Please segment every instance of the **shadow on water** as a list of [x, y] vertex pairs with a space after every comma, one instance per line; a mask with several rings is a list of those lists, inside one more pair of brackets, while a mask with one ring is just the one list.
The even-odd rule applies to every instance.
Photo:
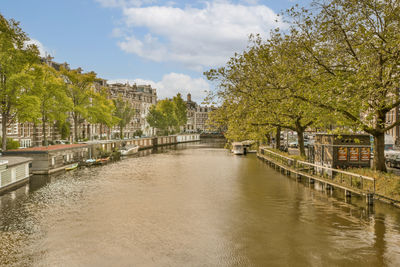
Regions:
[[[339, 266], [348, 266], [355, 265], [374, 266], [397, 265], [400, 260], [400, 249], [397, 245], [393, 247], [394, 242], [400, 244], [400, 210], [394, 207], [378, 201], [372, 206], [366, 204], [365, 198], [354, 195], [350, 198], [346, 198], [343, 190], [339, 189], [327, 190], [317, 182], [311, 184], [306, 181], [298, 181], [294, 178], [283, 175], [262, 162], [258, 162], [274, 174], [275, 178], [279, 177], [281, 183], [285, 183], [289, 186], [281, 186], [267, 193], [269, 197], [276, 192], [285, 195], [284, 199], [298, 199], [291, 202], [292, 206], [287, 207], [289, 212], [284, 217], [296, 221], [295, 225], [282, 222], [282, 225], [290, 225], [290, 229], [282, 228], [282, 233], [296, 231], [296, 235], [283, 235], [287, 238], [285, 246], [280, 245], [276, 247], [287, 247], [289, 257], [280, 258], [277, 262], [284, 262], [291, 266], [325, 266], [333, 263]], [[325, 232], [316, 229], [307, 222], [318, 221], [318, 228], [326, 228]], [[344, 232], [351, 241], [345, 241]], [[285, 188], [291, 188], [286, 196]], [[274, 242], [273, 250], [278, 242]], [[246, 192], [246, 194], [253, 194], [253, 192]], [[259, 203], [259, 201], [252, 201], [252, 203]], [[331, 248], [326, 250], [323, 248]]]

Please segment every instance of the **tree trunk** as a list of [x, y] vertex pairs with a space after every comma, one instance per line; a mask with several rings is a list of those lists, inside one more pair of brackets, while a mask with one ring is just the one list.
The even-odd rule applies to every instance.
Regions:
[[385, 162], [384, 147], [385, 149], [385, 133], [381, 132], [374, 135], [374, 150], [373, 169], [376, 170], [386, 172], [387, 170]]
[[2, 115], [2, 151], [6, 151], [7, 145], [7, 121], [8, 117], [6, 113], [3, 112]]
[[74, 142], [78, 142], [78, 116], [76, 115], [73, 116], [74, 120]]
[[53, 120], [52, 125], [51, 140], [54, 142], [56, 139], [56, 134], [57, 136], [56, 131], [56, 124]]
[[44, 116], [42, 116], [42, 127], [43, 141], [42, 145], [45, 146], [47, 146], [48, 145], [46, 133], [46, 124], [45, 120], [46, 121]]
[[92, 125], [88, 123], [87, 126], [87, 136], [88, 140], [92, 140], [91, 127]]
[[123, 137], [123, 128], [120, 124], [119, 129], [120, 127], [120, 138], [122, 141]]
[[268, 147], [271, 143], [271, 136], [268, 132], [268, 134], [266, 134], [267, 143]]
[[276, 147], [275, 147], [276, 149], [280, 149], [280, 141], [281, 131], [281, 127], [279, 126], [276, 127], [276, 132], [275, 141]]
[[299, 128], [298, 127], [296, 131], [297, 133], [298, 139], [298, 143], [300, 154], [303, 157], [305, 157], [305, 153], [304, 140], [304, 129], [300, 127]]
[[104, 124], [100, 123], [100, 130], [99, 128], [100, 132], [99, 140], [102, 140], [103, 129], [103, 125]]
[[37, 130], [37, 126], [36, 122], [34, 122], [33, 127], [33, 146], [36, 147], [38, 146], [38, 137]]

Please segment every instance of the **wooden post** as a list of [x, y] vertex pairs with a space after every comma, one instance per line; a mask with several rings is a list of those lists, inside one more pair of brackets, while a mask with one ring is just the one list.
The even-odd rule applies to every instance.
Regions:
[[373, 205], [374, 199], [374, 195], [370, 193], [367, 193], [366, 196], [366, 201], [368, 205]]

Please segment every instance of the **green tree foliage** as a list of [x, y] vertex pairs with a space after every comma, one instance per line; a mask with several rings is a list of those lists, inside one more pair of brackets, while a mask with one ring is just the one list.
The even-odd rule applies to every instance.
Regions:
[[42, 125], [43, 137], [44, 145], [47, 145], [46, 127], [48, 123], [56, 121], [65, 122], [67, 118], [67, 112], [72, 109], [72, 101], [67, 95], [65, 84], [60, 74], [53, 68], [44, 64], [35, 64], [31, 70], [32, 81], [32, 88], [31, 93], [39, 99], [39, 103], [40, 121]]
[[180, 130], [179, 127], [185, 126], [187, 122], [187, 107], [185, 102], [182, 98], [180, 93], [178, 93], [175, 97], [174, 95], [172, 102], [173, 102], [174, 110], [174, 116], [176, 119], [176, 121], [178, 129], [177, 128], [178, 132]]
[[187, 122], [187, 111], [186, 104], [179, 93], [172, 100], [168, 99], [161, 100], [157, 102], [157, 104], [150, 107], [149, 112], [146, 119], [150, 126], [159, 130], [162, 135], [167, 135], [172, 133], [179, 132], [180, 126], [184, 126]]
[[[8, 150], [13, 149], [17, 149], [21, 146], [20, 145], [19, 141], [15, 140], [11, 138], [8, 138], [7, 142], [7, 146], [6, 149]], [[2, 142], [2, 138], [0, 136], [0, 142]]]
[[152, 105], [149, 109], [149, 111], [146, 117], [146, 119], [150, 126], [156, 129], [158, 129], [162, 131], [164, 133], [168, 127], [164, 118], [163, 114], [158, 110], [156, 105]]
[[252, 124], [251, 121], [246, 121], [250, 118], [246, 116], [246, 111], [242, 110], [242, 106], [237, 104], [233, 104], [223, 103], [220, 107], [214, 110], [209, 114], [209, 118], [207, 123], [210, 130], [218, 132], [223, 132], [226, 139], [231, 142], [237, 141], [252, 140], [257, 140], [263, 143], [268, 143], [270, 134], [274, 131], [274, 127], [266, 125], [267, 126], [262, 125], [262, 126]]
[[74, 124], [74, 140], [75, 142], [79, 140], [78, 129], [79, 125], [86, 119], [90, 119], [89, 112], [89, 108], [91, 105], [92, 96], [94, 95], [93, 81], [94, 82], [96, 78], [96, 73], [92, 72], [82, 73], [81, 68], [70, 70], [63, 68], [61, 71], [66, 83], [67, 88], [66, 92], [68, 97], [72, 100], [72, 110], [71, 112]]
[[400, 2], [389, 0], [367, 0], [363, 1], [349, 0], [334, 0], [324, 3], [315, 3], [317, 14], [312, 16], [309, 11], [292, 9], [289, 13], [294, 24], [291, 34], [302, 40], [299, 46], [312, 64], [311, 68], [315, 75], [315, 85], [313, 89], [321, 96], [317, 98], [306, 95], [299, 99], [340, 115], [342, 119], [337, 123], [343, 123], [357, 128], [374, 136], [374, 169], [386, 171], [384, 156], [384, 136], [385, 132], [400, 124], [399, 121], [389, 121], [386, 116], [388, 112], [400, 105], [399, 85], [400, 81], [399, 69], [400, 53], [400, 36], [399, 32], [400, 18]]
[[118, 122], [118, 118], [114, 116], [116, 109], [114, 102], [110, 99], [108, 99], [108, 92], [106, 88], [102, 88], [97, 92], [93, 92], [91, 99], [91, 105], [88, 107], [89, 121], [90, 122], [95, 124], [98, 123], [102, 126], [100, 132], [102, 132], [102, 127], [105, 126], [110, 128]]
[[61, 135], [61, 139], [63, 139], [64, 140], [69, 138], [70, 136], [71, 126], [70, 122], [66, 121], [56, 121], [55, 123], [55, 127], [57, 128]]
[[173, 133], [177, 126], [178, 126], [178, 122], [176, 116], [174, 103], [170, 100], [169, 99], [166, 99], [158, 101], [157, 106], [158, 111], [162, 114], [164, 121], [165, 119], [166, 130], [167, 130], [166, 134]]
[[38, 100], [27, 93], [29, 90], [29, 85], [30, 79], [27, 73], [31, 65], [38, 61], [38, 48], [34, 45], [27, 45], [25, 44], [29, 39], [19, 26], [19, 23], [13, 20], [7, 20], [0, 14], [0, 110], [2, 118], [2, 135], [3, 139], [2, 146], [3, 151], [7, 149], [7, 127], [17, 119], [17, 116], [20, 121], [31, 120], [30, 114], [36, 113]]
[[[269, 40], [263, 41], [257, 38], [252, 40], [248, 49], [242, 54], [236, 55], [221, 69], [206, 72], [208, 79], [218, 81], [219, 88], [214, 97], [224, 104], [229, 115], [224, 121], [230, 128], [235, 127], [239, 129], [244, 126], [234, 122], [234, 118], [253, 125], [268, 125], [295, 130], [300, 133], [310, 126], [326, 130], [329, 125], [334, 125], [338, 131], [362, 131], [374, 135], [374, 169], [386, 171], [384, 156], [384, 133], [400, 124], [399, 120], [389, 121], [386, 116], [391, 110], [400, 106], [399, 84], [400, 36], [398, 29], [400, 22], [400, 2], [389, 0], [332, 0], [323, 2], [314, 2], [313, 13], [303, 8], [293, 8], [289, 10], [287, 20], [291, 27], [283, 33], [278, 30], [272, 32]], [[302, 142], [299, 138], [300, 149], [303, 155]]]
[[114, 115], [117, 120], [117, 123], [119, 127], [120, 133], [120, 139], [123, 139], [123, 130], [126, 126], [129, 122], [130, 123], [135, 114], [135, 110], [128, 101], [123, 100], [122, 97], [118, 97], [118, 98], [114, 100], [115, 110]]
[[[290, 129], [297, 132], [301, 155], [305, 155], [303, 134], [306, 128], [318, 122], [317, 114], [321, 118], [321, 113], [316, 111], [316, 107], [300, 100], [295, 96], [302, 95], [309, 86], [303, 76], [308, 74], [301, 71], [305, 64], [297, 48], [297, 44], [291, 39], [282, 38], [279, 34], [275, 34], [267, 43], [263, 43], [259, 37], [251, 40], [249, 49], [242, 54], [238, 54], [229, 61], [226, 66], [217, 70], [211, 70], [205, 73], [210, 80], [219, 81], [219, 90], [217, 94], [223, 101], [228, 123], [228, 134], [234, 132], [239, 133], [238, 140], [248, 137], [250, 131], [272, 132], [272, 127], [276, 127], [277, 144], [279, 148], [280, 128]], [[256, 126], [262, 127], [259, 130]]]

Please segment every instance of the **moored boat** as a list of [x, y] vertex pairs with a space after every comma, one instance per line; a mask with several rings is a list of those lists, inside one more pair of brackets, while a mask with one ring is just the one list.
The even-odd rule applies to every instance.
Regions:
[[84, 166], [89, 166], [93, 165], [96, 161], [95, 159], [86, 159], [85, 161], [81, 162], [81, 165]]
[[66, 171], [72, 170], [77, 168], [78, 167], [78, 163], [75, 163], [65, 168]]
[[94, 164], [101, 165], [103, 165], [107, 163], [110, 159], [110, 157], [105, 157], [107, 158], [100, 158], [96, 160]]
[[234, 153], [236, 155], [241, 155], [245, 153], [245, 149], [242, 143], [243, 142], [233, 142], [232, 145], [232, 153]]
[[120, 152], [122, 156], [125, 156], [134, 154], [138, 152], [139, 150], [139, 146], [137, 145], [131, 145], [129, 146], [125, 146], [120, 149]]

